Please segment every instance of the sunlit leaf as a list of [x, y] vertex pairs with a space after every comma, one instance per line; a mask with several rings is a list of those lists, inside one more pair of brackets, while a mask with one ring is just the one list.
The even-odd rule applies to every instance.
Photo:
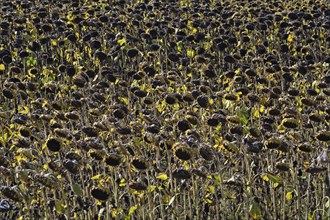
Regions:
[[291, 201], [293, 197], [293, 192], [287, 192], [286, 195], [286, 199], [289, 201]]
[[120, 39], [117, 41], [119, 44], [121, 46], [126, 43], [126, 39], [125, 38], [121, 38], [123, 39]]
[[102, 176], [102, 174], [99, 174], [95, 175], [92, 177], [90, 178], [93, 180], [99, 180]]
[[161, 174], [156, 177], [156, 178], [160, 179], [164, 181], [168, 179], [168, 176], [164, 173]]

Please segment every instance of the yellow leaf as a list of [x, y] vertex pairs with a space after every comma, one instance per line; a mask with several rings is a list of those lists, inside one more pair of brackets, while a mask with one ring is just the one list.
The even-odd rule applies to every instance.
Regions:
[[187, 50], [187, 55], [189, 58], [193, 58], [195, 55], [195, 51], [193, 50]]
[[129, 215], [129, 216], [133, 214], [134, 212], [138, 207], [138, 205], [136, 205], [131, 207], [130, 207], [128, 215]]
[[254, 109], [253, 112], [253, 116], [256, 118], [260, 118], [260, 114], [258, 109]]
[[265, 108], [265, 106], [263, 105], [261, 105], [259, 111], [260, 113], [264, 112]]
[[269, 181], [269, 179], [267, 175], [265, 174], [266, 175], [262, 175], [262, 179], [267, 182]]
[[102, 174], [97, 174], [99, 175], [96, 175], [90, 178], [93, 180], [99, 180], [101, 178]]
[[48, 170], [48, 164], [44, 164], [43, 167], [45, 170]]
[[204, 200], [209, 204], [213, 204], [213, 201], [207, 198]]
[[287, 38], [288, 43], [289, 42], [292, 42], [294, 39], [294, 34], [292, 33], [290, 33]]
[[24, 159], [21, 155], [19, 155], [15, 156], [15, 157], [18, 163], [20, 163], [20, 161]]
[[153, 192], [157, 187], [155, 185], [151, 185], [149, 189], [151, 190], [148, 192]]
[[4, 71], [5, 69], [5, 65], [4, 64], [0, 64], [0, 71]]
[[289, 201], [291, 201], [293, 197], [293, 193], [292, 192], [288, 192], [287, 194], [286, 192], [286, 199]]
[[168, 179], [168, 176], [164, 173], [163, 173], [159, 175], [155, 178], [163, 180], [164, 181]]
[[52, 39], [51, 42], [52, 46], [57, 46], [57, 41], [54, 39]]
[[126, 43], [126, 39], [124, 38], [122, 39], [121, 39], [117, 41], [120, 45], [121, 46]]
[[45, 99], [43, 102], [42, 107], [44, 108], [48, 103], [49, 102]]
[[21, 114], [28, 114], [29, 112], [29, 108], [26, 106], [18, 106], [18, 112]]
[[208, 191], [212, 194], [216, 193], [215, 192], [215, 187], [211, 185], [208, 186]]

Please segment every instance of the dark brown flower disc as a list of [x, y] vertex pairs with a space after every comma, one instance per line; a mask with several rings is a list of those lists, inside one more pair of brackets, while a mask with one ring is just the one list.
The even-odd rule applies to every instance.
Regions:
[[158, 134], [160, 131], [160, 127], [158, 125], [154, 124], [151, 125], [146, 128], [147, 131], [154, 134]]
[[3, 195], [8, 198], [12, 200], [17, 202], [21, 201], [22, 198], [21, 197], [17, 191], [12, 188], [11, 188], [7, 186], [2, 186], [1, 188], [0, 186], [0, 190]]
[[298, 145], [298, 148], [299, 150], [307, 153], [312, 152], [313, 148], [312, 147], [308, 142], [304, 142], [306, 143], [302, 143]]
[[218, 118], [209, 118], [207, 122], [208, 125], [212, 127], [216, 127], [219, 123], [219, 122]]
[[314, 105], [314, 101], [310, 99], [306, 98], [302, 98], [301, 101], [304, 105], [309, 106], [313, 106]]
[[130, 184], [129, 182], [129, 187], [135, 190], [140, 191], [146, 190], [148, 186], [143, 182], [131, 182]]
[[191, 159], [192, 157], [192, 153], [190, 149], [186, 147], [178, 147], [175, 151], [175, 155], [180, 159], [186, 161]]
[[107, 58], [107, 54], [102, 51], [97, 51], [95, 54], [98, 59], [101, 60], [101, 61], [106, 59]]
[[73, 81], [74, 84], [79, 87], [82, 88], [85, 86], [86, 82], [86, 80], [83, 76], [79, 75], [80, 76], [75, 77]]
[[147, 92], [143, 91], [144, 90], [136, 89], [138, 90], [134, 91], [134, 95], [136, 95], [138, 97], [143, 98], [147, 96]]
[[91, 195], [95, 198], [99, 200], [104, 201], [105, 201], [110, 197], [110, 193], [104, 189], [98, 188], [94, 188], [93, 190], [92, 188]]
[[330, 131], [322, 131], [318, 133], [316, 137], [319, 141], [323, 141], [325, 142], [330, 141]]
[[65, 118], [72, 120], [78, 120], [79, 119], [79, 115], [78, 112], [74, 111], [66, 113], [65, 114]]
[[275, 138], [270, 138], [272, 139], [268, 139], [265, 144], [266, 147], [270, 149], [274, 149], [280, 147], [281, 143], [281, 141], [279, 139]]
[[165, 99], [166, 103], [170, 105], [172, 105], [176, 103], [177, 101], [177, 99], [174, 95], [170, 94], [171, 95], [167, 95]]
[[224, 57], [224, 61], [231, 64], [235, 63], [235, 58], [231, 57], [233, 56], [228, 55]]
[[83, 132], [89, 137], [97, 137], [98, 135], [98, 130], [96, 128], [87, 126], [83, 126], [82, 129]]
[[188, 121], [184, 119], [181, 120], [180, 119], [177, 125], [179, 130], [185, 132], [183, 131], [188, 131], [186, 130], [190, 129], [190, 125]]
[[314, 174], [326, 171], [327, 169], [326, 167], [318, 166], [311, 166], [310, 168], [309, 166], [306, 170], [307, 174], [308, 173]]
[[205, 108], [207, 108], [209, 104], [209, 99], [208, 97], [204, 95], [201, 95], [197, 97], [197, 101], [200, 106], [200, 107]]
[[209, 78], [215, 78], [216, 76], [216, 74], [214, 70], [213, 70], [208, 69], [204, 70], [205, 77], [206, 76]]
[[295, 97], [296, 96], [298, 96], [300, 92], [299, 91], [299, 90], [294, 88], [290, 88], [288, 91], [288, 94]]
[[51, 138], [47, 140], [46, 145], [49, 150], [53, 152], [58, 152], [61, 148], [61, 143], [58, 139], [52, 138]]
[[105, 160], [106, 164], [110, 166], [118, 166], [120, 165], [122, 161], [122, 157], [118, 154], [114, 153], [110, 154], [109, 154], [107, 158]]
[[293, 129], [298, 127], [299, 125], [299, 123], [296, 119], [292, 118], [287, 118], [283, 119], [282, 123], [284, 127], [289, 128], [293, 128]]
[[261, 133], [259, 129], [253, 127], [252, 126], [249, 130], [250, 135], [256, 138], [260, 137], [261, 135]]
[[77, 161], [75, 160], [65, 159], [63, 162], [63, 166], [72, 174], [76, 174], [78, 173], [80, 169], [79, 170], [79, 165]]
[[119, 119], [123, 119], [126, 115], [125, 111], [124, 111], [121, 109], [115, 109], [113, 113], [114, 117], [118, 118]]
[[144, 170], [148, 168], [148, 165], [147, 161], [144, 160], [140, 158], [136, 158], [134, 159], [133, 159], [132, 163], [135, 168], [140, 170]]
[[281, 111], [280, 110], [276, 108], [273, 108], [269, 110], [269, 114], [272, 116], [277, 116], [281, 114]]
[[233, 94], [225, 94], [224, 97], [224, 99], [231, 101], [235, 101], [239, 98], [235, 95]]
[[131, 134], [131, 129], [128, 127], [120, 127], [122, 128], [118, 128], [117, 131], [118, 133], [122, 135], [126, 135]]
[[55, 172], [60, 172], [61, 170], [61, 169], [57, 161], [54, 161], [52, 160], [48, 162], [48, 167]]
[[179, 62], [179, 56], [177, 54], [173, 53], [169, 53], [168, 55], [168, 59], [173, 62]]
[[213, 160], [214, 156], [214, 152], [211, 147], [207, 145], [203, 145], [200, 149], [199, 152], [202, 157], [203, 158], [208, 161], [209, 161]]
[[89, 154], [94, 160], [101, 161], [103, 159], [103, 155], [102, 152], [98, 150], [92, 149], [93, 150], [89, 150]]
[[175, 169], [172, 174], [174, 178], [179, 179], [187, 179], [191, 178], [191, 173], [188, 171], [184, 169]]
[[22, 136], [25, 137], [29, 137], [31, 134], [31, 130], [27, 127], [21, 127], [19, 131]]
[[283, 163], [281, 162], [276, 164], [276, 168], [281, 171], [285, 171], [283, 172], [288, 171], [290, 170], [290, 165], [287, 163]]
[[68, 151], [65, 155], [65, 157], [66, 159], [75, 160], [78, 162], [82, 161], [82, 156], [77, 153], [73, 151]]
[[[206, 173], [204, 169], [203, 171], [200, 167], [199, 169], [194, 168], [193, 170], [192, 168], [192, 173], [198, 176], [203, 178], [207, 178], [207, 171]], [[204, 168], [206, 169], [205, 166]]]
[[13, 99], [14, 98], [14, 94], [13, 91], [8, 88], [4, 88], [2, 92], [4, 97], [8, 98], [9, 99]]
[[129, 49], [127, 52], [127, 56], [131, 58], [133, 58], [137, 56], [139, 52], [140, 51], [135, 48], [131, 48], [133, 49]]
[[236, 126], [231, 128], [230, 127], [230, 131], [232, 134], [243, 135], [243, 127], [241, 126]]

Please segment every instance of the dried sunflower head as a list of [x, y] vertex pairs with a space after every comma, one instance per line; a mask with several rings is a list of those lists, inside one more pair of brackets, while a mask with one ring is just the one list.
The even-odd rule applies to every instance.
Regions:
[[186, 161], [191, 159], [193, 155], [192, 150], [187, 146], [179, 146], [175, 148], [175, 155], [180, 159]]
[[133, 159], [132, 162], [133, 166], [137, 169], [140, 170], [144, 170], [148, 169], [149, 165], [147, 161], [148, 160], [146, 160], [143, 158], [137, 158], [137, 157]]
[[62, 144], [60, 140], [56, 138], [50, 138], [46, 141], [46, 145], [49, 150], [53, 152], [56, 152], [60, 151], [60, 150], [62, 146]]
[[179, 179], [189, 179], [191, 177], [191, 173], [187, 170], [183, 169], [175, 169], [172, 174], [174, 178]]
[[103, 187], [94, 187], [91, 191], [91, 195], [95, 198], [102, 201], [106, 201], [110, 196], [110, 192], [106, 189]]
[[213, 149], [209, 146], [205, 144], [204, 144], [200, 147], [199, 152], [200, 154], [202, 158], [203, 158], [208, 161], [209, 161], [213, 160], [214, 156], [214, 152], [215, 153]]
[[114, 153], [110, 154], [105, 158], [105, 160], [106, 164], [110, 166], [118, 166], [120, 165], [122, 161], [122, 157], [118, 154]]

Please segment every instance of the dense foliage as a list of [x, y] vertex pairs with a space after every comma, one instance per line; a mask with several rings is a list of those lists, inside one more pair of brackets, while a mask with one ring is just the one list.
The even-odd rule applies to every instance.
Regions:
[[0, 174], [0, 212], [2, 219], [247, 219], [330, 219], [329, 143], [330, 95], [330, 13], [329, 2], [304, 0], [300, 1], [235, 1], [191, 1], [187, 0], [103, 1], [35, 0], [31, 1], [3, 0], [1, 7], [0, 34]]

